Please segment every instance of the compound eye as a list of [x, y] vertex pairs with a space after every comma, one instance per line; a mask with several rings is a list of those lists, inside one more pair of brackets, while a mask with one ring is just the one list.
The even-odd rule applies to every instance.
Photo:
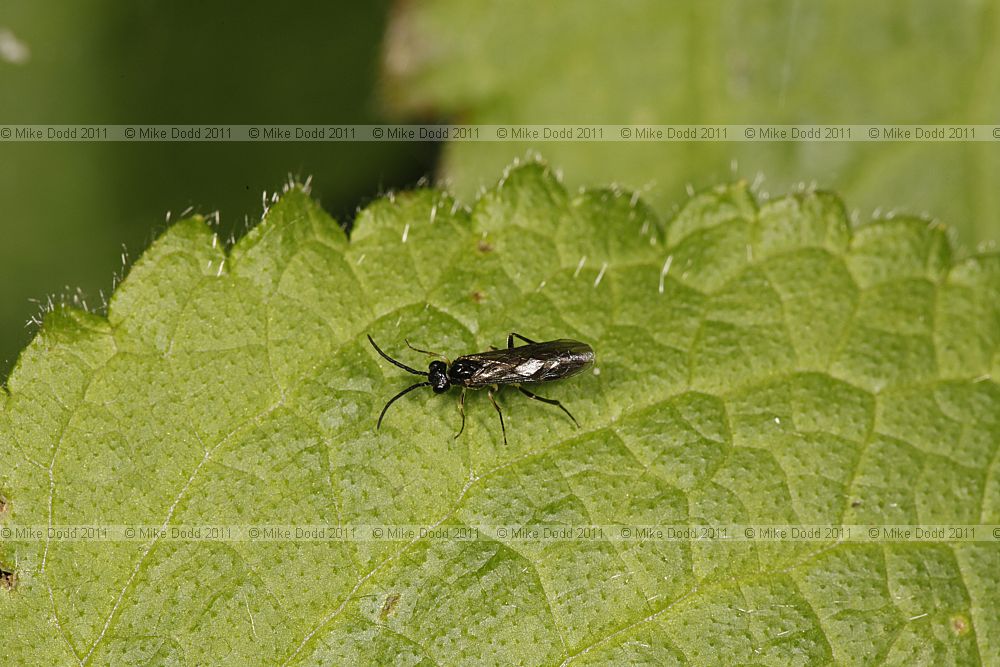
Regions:
[[437, 393], [442, 393], [446, 391], [450, 388], [450, 381], [447, 374], [447, 366], [444, 362], [436, 361], [430, 364], [429, 369], [428, 378], [434, 392]]

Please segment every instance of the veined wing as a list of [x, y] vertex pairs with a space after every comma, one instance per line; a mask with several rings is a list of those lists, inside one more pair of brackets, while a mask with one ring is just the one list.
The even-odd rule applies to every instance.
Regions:
[[594, 361], [594, 351], [588, 344], [569, 339], [529, 344], [509, 349], [494, 350], [462, 356], [455, 360], [449, 372], [456, 381], [469, 387], [478, 387], [500, 384], [536, 383], [568, 378], [590, 367]]

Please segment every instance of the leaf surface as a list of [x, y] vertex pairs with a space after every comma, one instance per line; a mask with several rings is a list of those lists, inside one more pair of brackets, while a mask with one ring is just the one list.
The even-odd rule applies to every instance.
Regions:
[[[350, 239], [301, 189], [288, 190], [246, 237], [227, 251], [198, 217], [176, 223], [145, 253], [113, 296], [106, 317], [64, 307], [52, 313], [18, 364], [0, 401], [2, 527], [75, 524], [224, 525], [232, 524], [506, 526], [906, 523], [1000, 523], [1000, 389], [1000, 256], [984, 255], [956, 261], [943, 231], [918, 219], [881, 220], [853, 230], [837, 197], [812, 192], [759, 203], [742, 182], [702, 192], [665, 225], [637, 196], [612, 190], [568, 191], [543, 165], [515, 168], [468, 211], [435, 189], [404, 193], [375, 202], [360, 213]], [[0, 589], [4, 662], [205, 664], [428, 663], [602, 664], [631, 662], [800, 664], [821, 663], [991, 664], [1000, 661], [1000, 548], [984, 542], [881, 543], [710, 541], [519, 541], [492, 533], [479, 540], [409, 538], [398, 541], [202, 540], [74, 541], [7, 539], [0, 544], [0, 567], [17, 574], [14, 587]], [[540, 340], [572, 336], [595, 346], [599, 370], [538, 391], [572, 409], [580, 430], [554, 408], [501, 391], [509, 438], [506, 448], [486, 395], [470, 394], [463, 437], [454, 399], [416, 391], [392, 407], [380, 432], [373, 425], [384, 401], [415, 379], [382, 361], [367, 344], [366, 333], [407, 364], [427, 363], [402, 340], [452, 356], [503, 345], [509, 330]]]

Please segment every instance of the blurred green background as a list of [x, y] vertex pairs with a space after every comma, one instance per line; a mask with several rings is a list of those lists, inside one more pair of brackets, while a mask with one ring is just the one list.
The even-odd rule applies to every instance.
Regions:
[[[984, 0], [706, 0], [695, 2], [636, 0], [615, 3], [513, 0], [485, 5], [458, 0], [427, 0], [401, 4], [390, 25], [383, 93], [399, 115], [418, 115], [429, 110], [470, 123], [799, 124], [1000, 124], [1000, 3]], [[813, 184], [840, 193], [859, 221], [895, 210], [924, 215], [957, 230], [956, 240], [967, 249], [1000, 238], [1000, 141], [985, 142], [563, 143], [537, 144], [548, 161], [563, 170], [570, 185], [615, 182], [642, 193], [665, 216], [683, 199], [686, 191], [739, 177], [761, 185], [761, 191], [780, 194]], [[531, 145], [452, 143], [445, 148], [438, 174], [466, 196], [493, 180], [514, 154], [524, 154]]]
[[[21, 64], [0, 59], [0, 123], [368, 123], [383, 120], [374, 91], [389, 3], [208, 3], [188, 1], [107, 0], [55, 3], [5, 0], [0, 8], [0, 32], [5, 29], [31, 52]], [[313, 193], [341, 223], [352, 220], [355, 208], [388, 189], [413, 186], [419, 178], [431, 175], [440, 146], [429, 143], [259, 143], [0, 143], [0, 339], [0, 377], [4, 377], [35, 329], [24, 324], [41, 310], [36, 301], [81, 290], [90, 308], [101, 305], [99, 291], [109, 292], [114, 274], [121, 274], [123, 245], [133, 260], [164, 227], [168, 210], [174, 219], [189, 206], [199, 213], [221, 212], [221, 236], [241, 235], [247, 221], [260, 219], [263, 192], [279, 189], [289, 176], [312, 177]]]
[[[983, 0], [885, 0], [781, 0], [678, 2], [631, 0], [627, 2], [434, 0], [362, 3], [242, 3], [225, 7], [192, 1], [96, 0], [57, 4], [7, 0], [0, 8], [0, 123], [370, 123], [382, 121], [501, 123], [1000, 123], [1000, 4]], [[356, 208], [388, 189], [413, 186], [421, 176], [434, 176], [467, 201], [514, 159], [536, 149], [574, 185], [617, 183], [640, 192], [666, 217], [688, 190], [739, 177], [758, 183], [761, 192], [781, 193], [809, 183], [841, 193], [859, 222], [893, 210], [925, 215], [950, 227], [963, 253], [1000, 239], [1000, 143], [510, 143], [216, 144], [212, 143], [0, 144], [0, 378], [34, 331], [24, 325], [47, 297], [80, 291], [93, 308], [121, 268], [122, 245], [135, 258], [164, 227], [166, 211], [221, 212], [221, 234], [239, 233], [261, 213], [261, 192], [278, 189], [288, 176], [313, 176], [313, 192], [338, 220], [349, 223]], [[23, 59], [10, 50], [10, 35], [29, 50]]]

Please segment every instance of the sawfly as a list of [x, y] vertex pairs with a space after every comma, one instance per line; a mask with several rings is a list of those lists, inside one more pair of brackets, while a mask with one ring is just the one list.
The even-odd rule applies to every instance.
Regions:
[[[588, 344], [570, 339], [536, 342], [516, 333], [509, 333], [506, 349], [497, 349], [461, 356], [450, 362], [440, 354], [417, 348], [405, 342], [410, 349], [439, 359], [431, 361], [427, 371], [419, 371], [392, 358], [381, 349], [368, 334], [368, 340], [379, 355], [394, 365], [412, 374], [427, 377], [426, 381], [417, 382], [396, 394], [383, 407], [377, 422], [379, 428], [388, 409], [397, 399], [418, 388], [428, 386], [437, 394], [445, 393], [454, 386], [462, 389], [458, 403], [462, 421], [456, 438], [463, 432], [465, 424], [465, 397], [468, 389], [485, 389], [499, 417], [505, 446], [507, 442], [503, 413], [495, 398], [495, 393], [504, 385], [514, 386], [527, 397], [559, 408], [578, 426], [576, 419], [560, 401], [541, 397], [520, 385], [545, 383], [572, 377], [592, 366], [595, 360], [594, 350]], [[527, 344], [514, 347], [515, 337]]]

